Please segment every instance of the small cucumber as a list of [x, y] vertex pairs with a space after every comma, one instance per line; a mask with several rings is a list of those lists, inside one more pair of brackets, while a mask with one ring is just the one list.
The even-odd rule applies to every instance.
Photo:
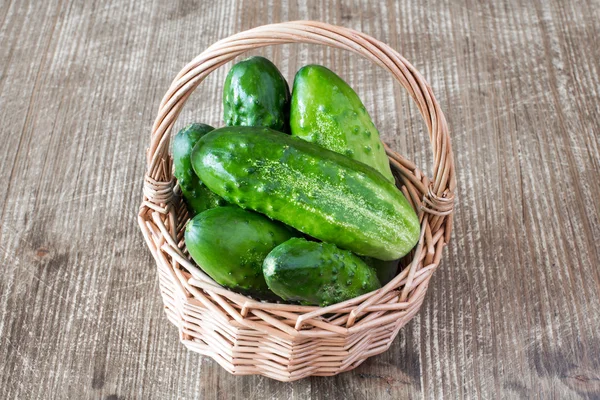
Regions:
[[275, 65], [266, 58], [257, 56], [249, 58], [234, 65], [226, 77], [223, 95], [224, 119], [227, 126], [263, 126], [284, 132], [289, 132], [289, 111], [290, 93], [288, 84]]
[[290, 123], [292, 135], [317, 144], [328, 149], [348, 156], [364, 163], [376, 169], [390, 181], [395, 182], [391, 171], [388, 158], [379, 137], [379, 133], [359, 97], [349, 85], [332, 71], [322, 66], [316, 65], [307, 65], [299, 70], [295, 76], [292, 94]]
[[388, 283], [397, 275], [398, 271], [399, 259], [387, 261], [378, 260], [378, 259], [370, 257], [361, 257], [364, 262], [368, 265], [376, 270], [378, 278], [382, 286], [386, 285]]
[[416, 214], [402, 193], [376, 170], [362, 163], [303, 140], [267, 128], [245, 127], [225, 127], [209, 133], [200, 140], [192, 152], [192, 167], [207, 187], [231, 203], [257, 211], [291, 226], [308, 235], [361, 255], [369, 256], [384, 260], [398, 259], [410, 251], [419, 239], [420, 225]]
[[185, 127], [178, 132], [173, 139], [172, 150], [174, 169], [174, 174], [177, 179], [191, 217], [205, 210], [226, 204], [225, 200], [209, 190], [199, 179], [191, 167], [190, 155], [194, 146], [202, 136], [215, 129], [208, 125], [200, 123], [194, 123]]
[[381, 286], [375, 271], [351, 252], [339, 249], [333, 244], [313, 242], [300, 238], [292, 238], [273, 249], [265, 259], [263, 265], [263, 273], [268, 286], [272, 291], [283, 299], [289, 301], [297, 301], [305, 305], [315, 305], [326, 306], [344, 301], [377, 289]]
[[269, 291], [262, 273], [262, 264], [264, 259], [273, 248], [293, 237], [295, 233], [283, 224], [271, 220], [260, 214], [234, 206], [226, 206], [209, 209], [195, 216], [187, 225], [185, 232], [185, 243], [190, 254], [199, 267], [218, 283], [233, 290], [262, 299], [275, 299], [274, 295]]

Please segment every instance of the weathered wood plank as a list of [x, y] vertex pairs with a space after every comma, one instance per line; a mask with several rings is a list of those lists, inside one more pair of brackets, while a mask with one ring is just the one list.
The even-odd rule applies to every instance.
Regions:
[[[198, 1], [84, 2], [59, 0], [43, 2], [9, 1], [0, 3], [0, 242], [0, 360], [0, 398], [191, 398], [374, 399], [466, 397], [497, 398], [600, 398], [600, 200], [600, 48], [600, 2], [523, 1], [479, 2], [455, 0], [449, 2], [373, 1]], [[452, 132], [459, 181], [455, 232], [442, 264], [431, 283], [422, 311], [401, 333], [389, 351], [340, 376], [282, 383], [259, 377], [232, 377], [211, 360], [191, 353], [178, 343], [176, 331], [164, 317], [153, 263], [135, 223], [150, 127], [159, 102], [173, 77], [184, 64], [217, 39], [264, 23], [311, 18], [362, 30], [392, 45], [416, 66], [429, 81], [446, 112]], [[311, 62], [323, 63], [338, 72], [357, 89], [386, 141], [428, 171], [432, 161], [425, 127], [407, 95], [381, 71], [349, 54], [322, 47], [294, 45], [256, 51], [273, 59], [291, 82], [298, 67]], [[201, 85], [180, 117], [178, 126], [195, 119], [221, 125], [220, 89], [227, 70], [222, 67]]]

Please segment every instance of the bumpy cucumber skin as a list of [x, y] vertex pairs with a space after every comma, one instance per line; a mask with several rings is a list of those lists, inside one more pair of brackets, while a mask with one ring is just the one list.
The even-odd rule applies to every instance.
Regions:
[[227, 127], [213, 131], [202, 138], [192, 152], [192, 166], [202, 181], [213, 191], [231, 203], [257, 211], [291, 226], [308, 235], [358, 254], [385, 260], [398, 259], [410, 251], [418, 241], [420, 228], [417, 216], [402, 193], [376, 170], [364, 164], [306, 141], [265, 128], [245, 127]]
[[362, 162], [376, 169], [390, 181], [394, 182], [388, 159], [380, 139], [379, 133], [359, 97], [349, 85], [333, 72], [323, 66], [315, 65], [307, 65], [299, 70], [294, 79], [291, 104], [290, 126], [292, 135], [317, 144], [328, 149], [345, 155]]
[[382, 286], [386, 285], [388, 283], [396, 276], [398, 272], [399, 260], [382, 261], [375, 258], [369, 257], [360, 257], [364, 262], [375, 270], [378, 278]]
[[227, 126], [262, 126], [289, 133], [289, 120], [290, 94], [288, 83], [274, 64], [266, 58], [257, 56], [249, 58], [234, 65], [226, 77], [223, 94], [224, 119]]
[[377, 289], [381, 286], [374, 269], [370, 267], [359, 258], [348, 251], [340, 249], [332, 244], [308, 241], [301, 238], [293, 238], [281, 244], [271, 251], [263, 263], [263, 273], [268, 286], [272, 291], [284, 300], [298, 302], [305, 305], [313, 305], [326, 306], [344, 301]]
[[185, 243], [190, 254], [199, 267], [218, 283], [233, 290], [262, 299], [277, 299], [268, 288], [262, 272], [262, 264], [264, 259], [273, 248], [293, 237], [295, 233], [286, 226], [263, 215], [231, 205], [209, 209], [197, 215], [187, 224], [185, 232]]
[[200, 123], [194, 123], [185, 127], [178, 132], [173, 139], [172, 150], [174, 169], [174, 174], [177, 179], [190, 215], [193, 216], [208, 209], [227, 204], [226, 201], [211, 191], [202, 183], [193, 170], [190, 159], [190, 155], [194, 146], [201, 137], [215, 129], [211, 126]]

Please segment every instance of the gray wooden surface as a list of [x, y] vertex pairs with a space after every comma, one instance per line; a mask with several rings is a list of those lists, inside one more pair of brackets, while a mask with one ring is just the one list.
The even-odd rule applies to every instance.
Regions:
[[[323, 1], [138, 1], [2, 0], [0, 12], [0, 398], [144, 399], [215, 398], [272, 399], [531, 398], [600, 398], [600, 5], [597, 0], [499, 1]], [[154, 265], [136, 225], [150, 127], [161, 97], [178, 71], [189, 60], [217, 39], [260, 24], [297, 19], [315, 19], [359, 29], [390, 44], [418, 67], [431, 84], [448, 117], [453, 137], [459, 184], [455, 231], [441, 267], [434, 277], [421, 312], [403, 329], [388, 353], [370, 359], [354, 371], [332, 378], [314, 378], [285, 384], [260, 377], [232, 377], [211, 360], [186, 351], [162, 311]], [[358, 90], [386, 140], [428, 172], [431, 160], [423, 122], [405, 94], [382, 71], [346, 53], [319, 47], [285, 46], [260, 52], [272, 58], [291, 82], [296, 68], [309, 62], [321, 62], [338, 72]], [[226, 68], [213, 74], [192, 97], [177, 125], [197, 120], [221, 125], [220, 91]]]

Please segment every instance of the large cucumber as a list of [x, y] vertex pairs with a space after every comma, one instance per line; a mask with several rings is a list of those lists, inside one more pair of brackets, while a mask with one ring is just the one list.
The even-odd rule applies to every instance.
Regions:
[[262, 264], [264, 259], [273, 248], [294, 236], [294, 232], [283, 224], [271, 220], [263, 215], [233, 206], [218, 207], [203, 212], [194, 217], [187, 225], [185, 233], [185, 242], [189, 252], [196, 263], [212, 278], [218, 283], [241, 293], [252, 295], [261, 299], [271, 299], [275, 298], [266, 285], [262, 271]]
[[192, 165], [199, 177], [210, 189], [230, 202], [265, 214], [320, 240], [332, 243], [360, 255], [365, 255], [384, 260], [390, 260], [400, 258], [411, 250], [418, 240], [420, 227], [417, 215], [401, 192], [378, 172], [367, 165], [321, 147], [315, 144], [265, 128], [245, 127], [227, 127], [213, 131], [202, 138], [192, 152]]
[[249, 58], [234, 65], [226, 77], [223, 94], [224, 119], [227, 126], [263, 126], [284, 132], [289, 132], [289, 111], [290, 93], [288, 84], [275, 65], [266, 58], [257, 56]]
[[358, 257], [348, 251], [339, 249], [333, 244], [314, 242], [299, 238], [293, 238], [281, 244], [271, 251], [264, 261], [263, 266], [263, 274], [270, 289], [284, 300], [301, 302], [306, 305], [316, 305], [325, 306], [341, 302], [369, 292], [378, 289], [380, 285], [375, 270], [367, 265]]
[[389, 180], [394, 182], [388, 159], [380, 139], [379, 133], [359, 97], [349, 85], [332, 71], [322, 66], [316, 65], [307, 65], [299, 70], [295, 77], [292, 94], [290, 123], [292, 135], [317, 144], [328, 149], [348, 156], [375, 168]]
[[172, 150], [174, 169], [174, 175], [178, 180], [181, 191], [191, 217], [205, 210], [222, 205], [226, 204], [225, 200], [209, 190], [199, 179], [191, 167], [190, 155], [194, 146], [202, 136], [215, 129], [211, 126], [200, 123], [193, 123], [180, 130], [174, 137], [172, 145]]

